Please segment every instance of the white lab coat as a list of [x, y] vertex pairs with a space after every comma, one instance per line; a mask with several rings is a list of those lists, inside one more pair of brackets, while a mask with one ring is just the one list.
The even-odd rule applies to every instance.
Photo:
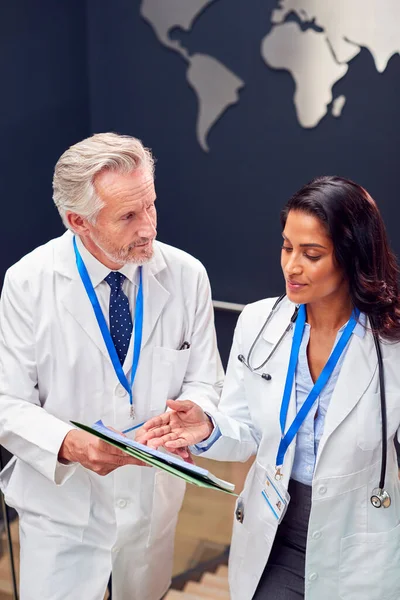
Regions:
[[[125, 466], [103, 478], [77, 464], [63, 465], [57, 462], [58, 451], [73, 419], [90, 425], [99, 418], [119, 431], [130, 426], [128, 395], [117, 380], [94, 314], [76, 267], [71, 232], [66, 234], [40, 247], [9, 269], [4, 283], [0, 311], [0, 442], [17, 457], [5, 468], [0, 479], [7, 503], [18, 510], [21, 527], [21, 600], [102, 599], [111, 568], [113, 572], [113, 599], [118, 600], [159, 600], [169, 585], [172, 565], [174, 529], [184, 493], [184, 483], [163, 472], [151, 468]], [[217, 349], [209, 283], [204, 267], [196, 259], [173, 247], [156, 242], [154, 258], [143, 266], [144, 318], [142, 350], [133, 392], [137, 424], [163, 412], [168, 398], [192, 399], [210, 411], [219, 399], [223, 375]], [[128, 375], [132, 363], [133, 335], [123, 370]], [[185, 340], [191, 344], [190, 349], [178, 350]]]
[[[352, 336], [327, 412], [323, 436], [319, 446], [312, 488], [312, 502], [306, 555], [305, 600], [400, 600], [400, 489], [395, 448], [393, 440], [400, 423], [400, 344], [382, 344], [386, 386], [388, 430], [388, 447], [386, 485], [393, 501], [389, 509], [375, 509], [370, 502], [371, 491], [379, 484], [381, 461], [381, 423], [377, 360], [372, 333], [367, 331], [364, 337]], [[268, 299], [247, 306], [238, 321], [219, 410], [213, 415], [223, 434], [204, 455], [218, 460], [245, 461], [256, 452], [256, 459], [249, 473], [240, 498], [244, 508], [244, 518], [242, 523], [235, 518], [230, 558], [229, 575], [232, 600], [251, 600], [268, 559], [277, 529], [276, 521], [262, 495], [268, 465], [274, 466], [280, 437], [279, 415], [288, 365], [293, 332], [287, 336], [264, 370], [273, 377], [267, 381], [251, 373], [236, 357], [242, 353], [246, 358], [250, 347], [271, 309], [274, 299]], [[263, 362], [287, 326], [295, 306], [285, 299], [254, 349], [251, 365], [258, 366]], [[287, 487], [293, 465], [295, 440], [287, 452], [283, 468], [283, 483]], [[291, 424], [297, 412], [293, 387], [287, 423]]]

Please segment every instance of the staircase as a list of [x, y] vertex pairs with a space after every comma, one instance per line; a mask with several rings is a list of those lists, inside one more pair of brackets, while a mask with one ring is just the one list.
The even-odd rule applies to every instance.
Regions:
[[[224, 565], [220, 565], [214, 573], [207, 572], [202, 575], [200, 581], [188, 581], [185, 585], [183, 590], [169, 590], [163, 600], [230, 600], [228, 584], [228, 568]], [[9, 560], [8, 553], [5, 551], [0, 557], [0, 600], [13, 600]], [[17, 573], [19, 569], [19, 545], [18, 524], [16, 520], [11, 523], [11, 534], [13, 542]], [[6, 537], [3, 531], [0, 537], [0, 542], [6, 551]]]
[[[0, 556], [0, 600], [13, 600], [13, 593], [11, 581], [11, 575], [10, 564], [7, 547], [7, 540], [5, 532], [3, 531], [0, 536], [0, 541], [3, 551], [3, 552]], [[16, 568], [18, 573], [19, 567], [19, 539], [18, 524], [16, 520], [11, 523], [11, 534], [14, 552], [14, 559], [16, 563]]]
[[166, 595], [164, 600], [229, 600], [230, 598], [228, 582], [228, 569], [226, 565], [222, 565], [217, 568], [215, 573], [205, 572], [199, 581], [190, 581], [186, 583], [183, 590], [175, 590], [171, 589]]

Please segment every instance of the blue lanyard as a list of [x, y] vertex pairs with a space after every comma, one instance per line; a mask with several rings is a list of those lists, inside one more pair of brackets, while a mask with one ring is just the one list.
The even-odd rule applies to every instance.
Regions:
[[82, 281], [92, 306], [112, 363], [119, 381], [129, 395], [131, 410], [131, 414], [133, 417], [133, 398], [132, 389], [135, 378], [140, 356], [143, 327], [143, 297], [142, 274], [142, 267], [139, 267], [140, 279], [136, 302], [134, 326], [134, 345], [133, 360], [130, 381], [126, 377], [119, 359], [108, 327], [88, 272], [78, 249], [75, 236], [74, 235], [73, 242], [77, 267]]
[[305, 305], [300, 305], [294, 333], [287, 375], [282, 402], [280, 414], [280, 424], [282, 436], [277, 453], [276, 463], [276, 467], [283, 465], [285, 455], [288, 448], [296, 435], [322, 390], [328, 381], [336, 366], [351, 336], [358, 319], [359, 314], [359, 310], [355, 309], [342, 334], [316, 382], [296, 416], [285, 435], [285, 429], [291, 394], [297, 362], [306, 321], [306, 310]]

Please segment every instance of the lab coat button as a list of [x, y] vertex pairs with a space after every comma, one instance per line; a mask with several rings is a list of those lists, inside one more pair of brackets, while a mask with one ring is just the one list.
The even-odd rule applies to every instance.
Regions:
[[127, 395], [127, 393], [123, 386], [122, 385], [118, 385], [116, 391], [116, 395], [121, 398]]
[[125, 508], [127, 504], [127, 501], [123, 499], [119, 499], [117, 502], [117, 506], [120, 508]]
[[325, 494], [327, 490], [326, 486], [322, 485], [318, 488], [318, 491], [320, 495], [324, 495]]
[[322, 535], [320, 531], [316, 531], [312, 534], [312, 538], [316, 540], [321, 538], [321, 534]]
[[318, 576], [318, 574], [314, 572], [309, 575], [309, 579], [310, 581], [314, 581], [317, 580]]

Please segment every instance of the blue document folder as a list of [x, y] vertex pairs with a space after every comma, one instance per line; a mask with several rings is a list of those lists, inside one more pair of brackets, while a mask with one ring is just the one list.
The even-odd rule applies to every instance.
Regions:
[[184, 480], [189, 483], [203, 487], [219, 490], [234, 495], [234, 484], [220, 479], [211, 473], [206, 469], [186, 462], [176, 456], [169, 453], [154, 449], [129, 439], [105, 426], [100, 419], [91, 427], [77, 422], [71, 421], [73, 425], [94, 435], [100, 438], [106, 442], [117, 447], [127, 453], [150, 465], [165, 471]]

